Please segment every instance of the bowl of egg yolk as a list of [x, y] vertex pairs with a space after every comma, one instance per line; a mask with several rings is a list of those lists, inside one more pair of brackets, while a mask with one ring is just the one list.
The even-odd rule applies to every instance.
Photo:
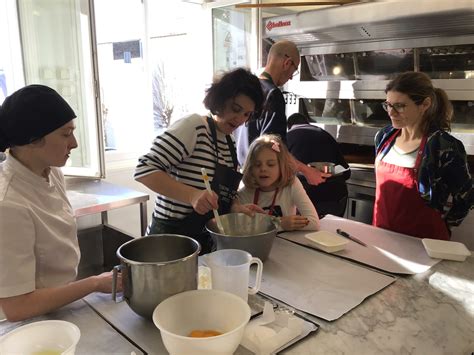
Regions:
[[154, 323], [160, 331], [164, 345], [171, 355], [184, 354], [204, 355], [233, 354], [243, 337], [245, 327], [249, 321], [251, 312], [247, 303], [237, 296], [227, 292], [218, 290], [194, 290], [177, 294], [164, 300], [155, 308], [152, 318]]

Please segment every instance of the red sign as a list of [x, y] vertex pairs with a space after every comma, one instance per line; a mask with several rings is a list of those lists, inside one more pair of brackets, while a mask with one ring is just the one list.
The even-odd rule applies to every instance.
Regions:
[[282, 27], [291, 26], [291, 21], [283, 21], [281, 20], [277, 22], [270, 21], [268, 22], [267, 23], [265, 27], [266, 27], [267, 31], [271, 31], [274, 28]]

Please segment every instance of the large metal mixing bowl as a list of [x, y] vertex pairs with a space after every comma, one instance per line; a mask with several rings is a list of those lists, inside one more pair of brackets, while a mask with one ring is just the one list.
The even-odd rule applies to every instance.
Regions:
[[214, 218], [207, 222], [206, 228], [209, 232], [216, 242], [218, 250], [223, 249], [240, 249], [249, 252], [252, 256], [257, 257], [264, 261], [268, 258], [278, 229], [275, 219], [269, 215], [258, 213], [253, 217], [248, 216], [242, 213], [231, 213], [220, 216], [224, 229], [224, 233], [220, 233]]
[[120, 269], [122, 273], [123, 291], [125, 300], [133, 311], [141, 316], [151, 319], [155, 307], [163, 300], [173, 295], [186, 291], [197, 289], [198, 255], [200, 251], [200, 244], [193, 239], [185, 236], [169, 234], [152, 235], [131, 240], [118, 248], [117, 254], [122, 264], [114, 268], [114, 277], [116, 281], [116, 270]]

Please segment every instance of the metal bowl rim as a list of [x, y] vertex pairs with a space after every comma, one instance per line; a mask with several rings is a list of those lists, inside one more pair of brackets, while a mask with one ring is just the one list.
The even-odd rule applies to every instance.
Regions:
[[[140, 237], [129, 241], [123, 244], [117, 249], [116, 254], [119, 259], [123, 262], [133, 265], [169, 265], [174, 264], [180, 262], [187, 261], [192, 258], [196, 256], [196, 260], [201, 250], [201, 246], [200, 246], [199, 242], [192, 238], [187, 236], [175, 234], [153, 234], [146, 236]], [[186, 239], [190, 239], [191, 241], [197, 245], [197, 250], [191, 254], [185, 257], [177, 259], [167, 261], [155, 262], [142, 262], [134, 260], [129, 259], [121, 255], [121, 249], [129, 244], [131, 244], [142, 238], [166, 238], [163, 236], [169, 236], [182, 238]]]

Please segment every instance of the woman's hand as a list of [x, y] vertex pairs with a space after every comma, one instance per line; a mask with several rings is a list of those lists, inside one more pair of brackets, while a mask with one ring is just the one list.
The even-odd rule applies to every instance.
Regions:
[[[113, 272], [105, 272], [98, 275], [94, 276], [96, 284], [95, 291], [98, 292], [106, 293], [110, 293], [112, 292], [112, 288]], [[122, 275], [119, 271], [117, 274], [117, 286], [116, 290], [117, 292], [121, 292], [123, 288], [122, 281]]]
[[309, 220], [306, 217], [298, 215], [294, 215], [290, 216], [287, 216], [281, 217], [281, 228], [286, 231], [298, 230], [303, 228], [307, 226], [309, 224]]
[[191, 197], [190, 201], [193, 208], [198, 214], [203, 215], [213, 209], [218, 209], [218, 196], [214, 191], [210, 192], [206, 190], [196, 190], [196, 191]]

